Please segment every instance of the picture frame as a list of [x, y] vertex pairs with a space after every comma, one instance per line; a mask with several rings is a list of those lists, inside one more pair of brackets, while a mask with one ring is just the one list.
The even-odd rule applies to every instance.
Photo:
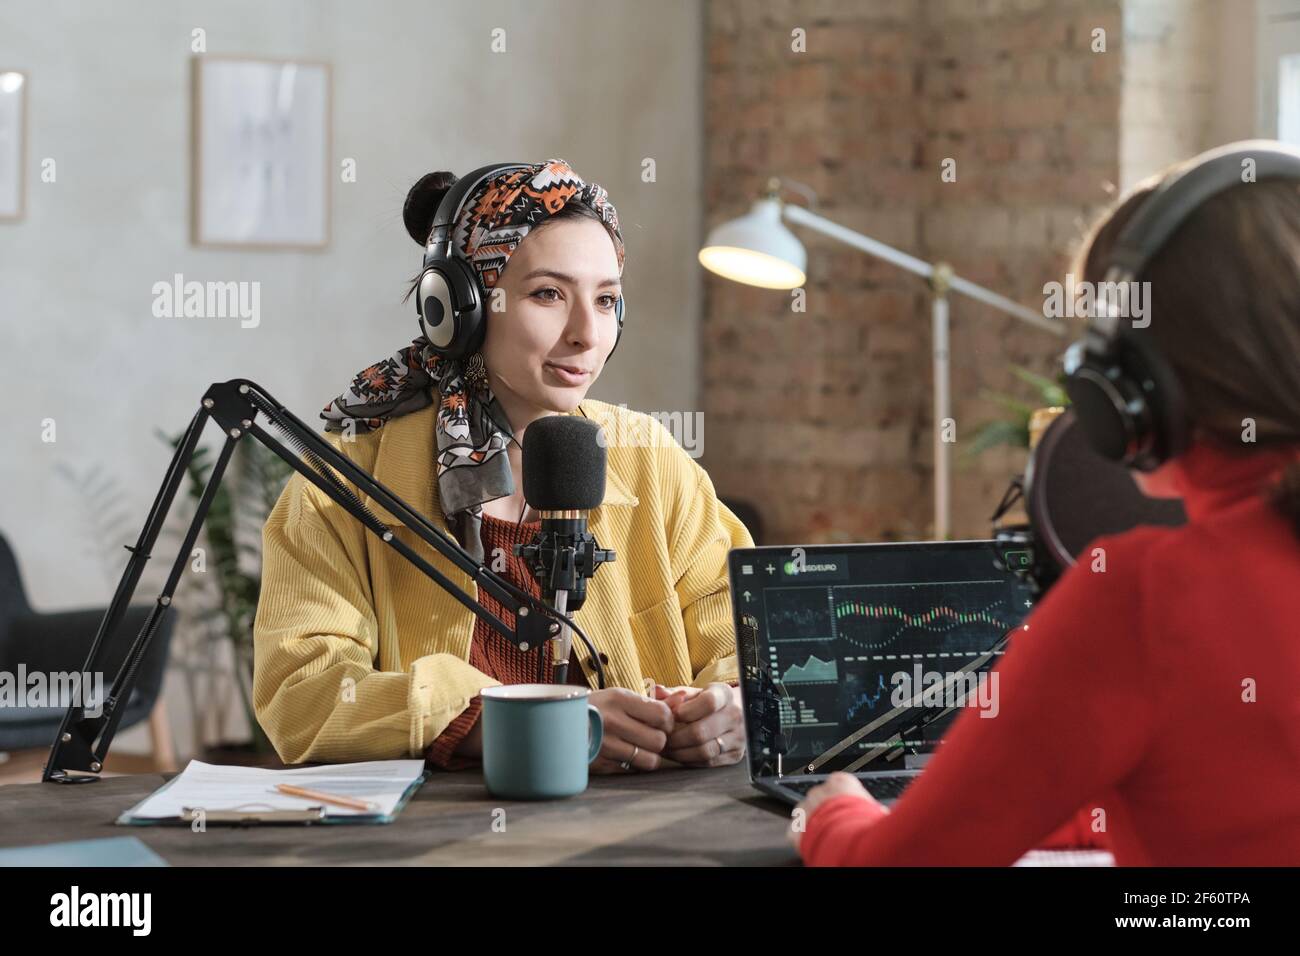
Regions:
[[24, 71], [0, 69], [0, 221], [13, 222], [24, 219], [26, 212], [26, 151], [29, 77]]
[[192, 58], [192, 147], [191, 242], [200, 246], [248, 249], [322, 249], [329, 244], [331, 204], [331, 67], [326, 62], [252, 57], [199, 55]]

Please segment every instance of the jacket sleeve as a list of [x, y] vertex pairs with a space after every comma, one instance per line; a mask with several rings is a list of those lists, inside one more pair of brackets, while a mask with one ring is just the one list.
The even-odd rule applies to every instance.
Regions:
[[713, 682], [738, 683], [738, 664], [735, 652], [735, 634], [727, 571], [727, 553], [733, 548], [754, 546], [752, 537], [741, 521], [719, 500], [708, 473], [674, 442], [664, 446], [665, 513], [667, 518], [670, 568], [684, 621], [693, 676], [692, 686], [704, 687]]
[[[363, 528], [297, 472], [291, 478], [263, 528], [262, 586], [254, 626], [254, 706], [258, 720], [285, 763], [351, 761], [419, 756], [484, 687], [499, 683], [454, 654], [438, 653], [416, 659], [402, 671], [375, 670], [379, 630], [370, 593]], [[339, 530], [355, 525], [355, 538]]]

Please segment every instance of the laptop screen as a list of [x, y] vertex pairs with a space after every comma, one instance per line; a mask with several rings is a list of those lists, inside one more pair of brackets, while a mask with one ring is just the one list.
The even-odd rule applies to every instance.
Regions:
[[1030, 589], [1014, 573], [998, 567], [1014, 567], [1014, 556], [999, 563], [992, 540], [895, 544], [857, 544], [736, 549], [729, 554], [729, 570], [749, 746], [750, 772], [756, 778], [837, 771], [897, 770], [920, 765], [963, 707], [977, 707], [991, 716], [998, 706], [996, 676], [988, 673], [1032, 605]]

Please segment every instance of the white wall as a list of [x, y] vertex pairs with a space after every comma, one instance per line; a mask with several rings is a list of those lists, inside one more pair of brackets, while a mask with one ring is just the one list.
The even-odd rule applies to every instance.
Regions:
[[1123, 83], [1121, 101], [1120, 178], [1124, 190], [1169, 164], [1207, 148], [1215, 86], [1218, 19], [1215, 0], [1126, 0], [1124, 7]]
[[[418, 333], [412, 308], [399, 303], [408, 278], [419, 266], [419, 249], [406, 234], [399, 215], [407, 189], [422, 173], [442, 167], [460, 173], [493, 160], [566, 158], [580, 173], [605, 185], [621, 215], [627, 250], [628, 332], [593, 396], [647, 410], [696, 410], [700, 272], [694, 256], [702, 231], [702, 12], [696, 0], [430, 3], [426, 0], [230, 2], [7, 0], [0, 7], [0, 67], [29, 73], [27, 217], [16, 224], [0, 223], [0, 363], [6, 402], [0, 421], [0, 527], [17, 549], [31, 599], [42, 610], [106, 603], [116, 582], [83, 532], [84, 504], [55, 470], [60, 462], [82, 470], [95, 466], [128, 489], [129, 541], [134, 541], [170, 455], [153, 431], [181, 431], [209, 383], [235, 377], [253, 378], [310, 423], [358, 369], [389, 355]], [[188, 241], [191, 30], [205, 28], [209, 53], [321, 59], [333, 64], [332, 239], [323, 252], [245, 252], [195, 248]], [[255, 280], [261, 282], [261, 325], [244, 330], [236, 319], [158, 319], [151, 316], [152, 285], [177, 273], [202, 281]], [[338, 163], [355, 157], [359, 181], [339, 183]], [[507, 52], [490, 52], [490, 30], [506, 29]], [[41, 160], [57, 162], [57, 182], [40, 183]], [[641, 182], [644, 157], [656, 159], [657, 183]], [[42, 442], [42, 420], [55, 420], [57, 442]]]
[[1172, 163], [1218, 145], [1260, 135], [1256, 125], [1256, 0], [1126, 0], [1124, 5], [1123, 70], [1120, 128], [1120, 186], [1123, 191]]
[[1216, 48], [1216, 74], [1214, 107], [1209, 129], [1211, 146], [1255, 137], [1262, 134], [1257, 123], [1257, 26], [1258, 8], [1256, 0], [1218, 0], [1218, 28]]

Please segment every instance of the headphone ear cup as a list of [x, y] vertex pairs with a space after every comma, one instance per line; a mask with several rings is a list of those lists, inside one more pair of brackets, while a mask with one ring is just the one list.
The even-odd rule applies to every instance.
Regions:
[[422, 274], [417, 291], [417, 312], [420, 317], [420, 326], [434, 351], [440, 354], [454, 341], [456, 330], [456, 309], [449, 286], [437, 265], [432, 265]]
[[1151, 336], [1124, 329], [1117, 338], [1126, 378], [1133, 383], [1135, 392], [1141, 395], [1148, 407], [1151, 432], [1150, 451], [1135, 463], [1142, 470], [1149, 470], [1186, 450], [1189, 438], [1189, 425], [1185, 395], [1174, 370], [1158, 352]]
[[451, 358], [463, 358], [471, 354], [481, 346], [485, 332], [484, 302], [476, 272], [468, 261], [460, 258], [454, 258], [448, 262], [448, 277], [452, 285], [453, 294], [458, 306], [456, 317], [456, 336], [444, 354]]
[[1066, 385], [1076, 419], [1093, 448], [1104, 457], [1148, 472], [1187, 448], [1190, 428], [1184, 392], [1171, 366], [1161, 357], [1150, 337], [1123, 330], [1115, 338], [1104, 355], [1088, 354], [1075, 368]]
[[418, 290], [420, 323], [433, 351], [448, 358], [460, 358], [472, 353], [481, 343], [483, 334], [482, 303], [472, 265], [454, 258], [431, 263], [422, 276]]
[[1125, 401], [1116, 384], [1107, 373], [1110, 362], [1087, 356], [1071, 374], [1065, 386], [1073, 412], [1080, 428], [1094, 450], [1103, 458], [1114, 461], [1123, 461], [1135, 435], [1135, 423], [1127, 411]]

